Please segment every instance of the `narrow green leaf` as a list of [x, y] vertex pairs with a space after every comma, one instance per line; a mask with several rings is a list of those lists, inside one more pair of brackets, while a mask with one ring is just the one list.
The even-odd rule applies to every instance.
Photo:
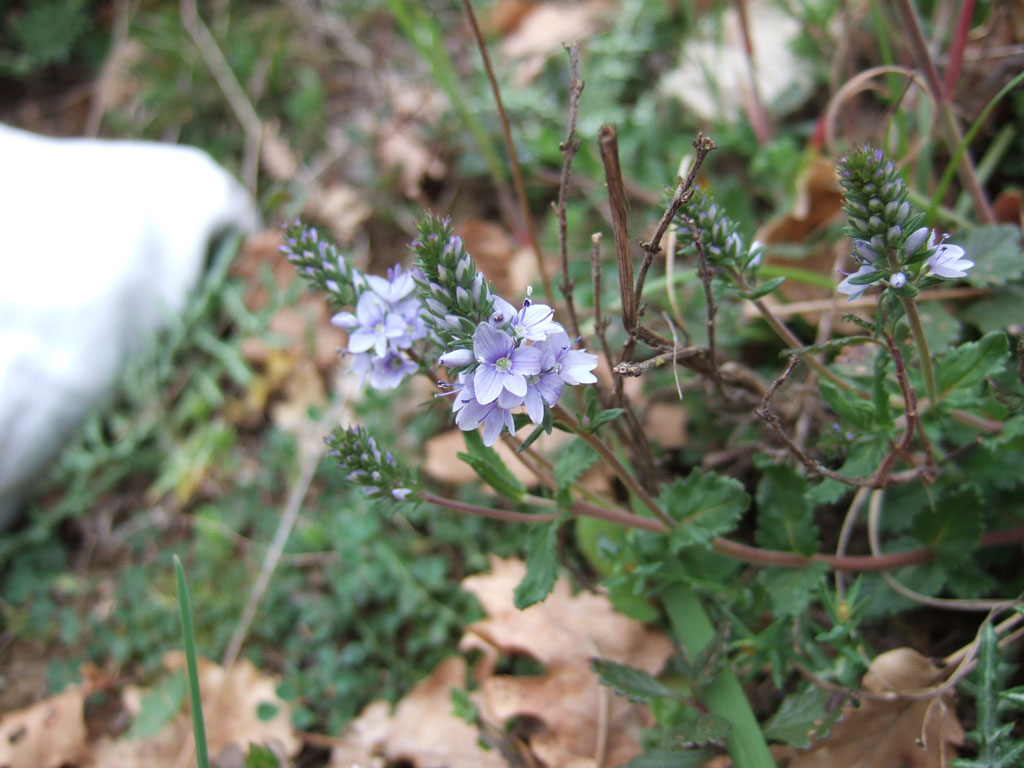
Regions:
[[755, 537], [759, 545], [765, 548], [790, 551], [809, 556], [818, 550], [819, 535], [812, 507], [807, 497], [808, 481], [790, 465], [773, 465], [762, 467], [762, 475], [757, 488], [756, 497], [758, 511]]
[[459, 453], [458, 457], [468, 463], [481, 478], [497, 492], [515, 502], [521, 501], [526, 494], [526, 489], [520, 480], [512, 473], [494, 450], [484, 445], [481, 437], [476, 430], [463, 432], [464, 439], [469, 453]]
[[770, 293], [780, 286], [785, 280], [786, 276], [780, 276], [769, 279], [760, 284], [745, 296], [752, 301], [762, 297]]
[[716, 756], [716, 751], [705, 748], [678, 750], [656, 749], [634, 758], [624, 768], [699, 768], [707, 763], [712, 758]]
[[725, 535], [734, 529], [740, 518], [749, 506], [750, 498], [738, 480], [710, 472], [705, 474], [695, 468], [687, 478], [677, 480], [660, 495], [661, 505], [680, 524], [669, 533], [671, 546], [675, 552], [690, 546], [710, 546], [710, 542], [717, 536]]
[[173, 559], [174, 564], [185, 655], [188, 675], [189, 691], [196, 755], [197, 768], [210, 768], [203, 716], [193, 624], [188, 590], [183, 566], [178, 556], [174, 554]]
[[655, 699], [678, 699], [679, 695], [673, 690], [664, 685], [647, 672], [630, 666], [594, 657], [591, 661], [592, 668], [599, 676], [601, 684], [611, 687], [619, 694], [627, 697], [631, 701], [648, 703]]
[[557, 580], [557, 532], [562, 520], [555, 520], [545, 523], [535, 524], [528, 533], [526, 544], [526, 574], [514, 591], [514, 605], [519, 611], [532, 605], [543, 601], [550, 594]]

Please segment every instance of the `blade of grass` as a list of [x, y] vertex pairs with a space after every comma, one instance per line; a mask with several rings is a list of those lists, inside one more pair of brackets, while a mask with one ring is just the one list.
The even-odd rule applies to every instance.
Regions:
[[[726, 664], [718, 671], [713, 681], [704, 691], [701, 698], [710, 713], [729, 722], [731, 727], [725, 743], [736, 768], [775, 768], [776, 764], [769, 750], [761, 729], [738, 679], [730, 666]], [[700, 600], [690, 587], [682, 584], [674, 584], [665, 592], [664, 601], [674, 635], [693, 658], [716, 638], [715, 630]]]
[[175, 570], [179, 608], [182, 625], [183, 640], [187, 666], [190, 699], [195, 745], [197, 768], [210, 768], [202, 710], [202, 705], [199, 682], [192, 616], [186, 580], [183, 566], [178, 556], [174, 554], [173, 559]]

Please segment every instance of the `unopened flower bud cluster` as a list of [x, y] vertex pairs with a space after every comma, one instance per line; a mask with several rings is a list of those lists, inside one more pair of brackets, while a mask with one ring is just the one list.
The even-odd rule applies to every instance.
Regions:
[[886, 284], [900, 295], [913, 297], [925, 282], [937, 282], [933, 278], [953, 279], [965, 276], [974, 263], [964, 257], [963, 249], [942, 240], [936, 245], [936, 233], [923, 225], [924, 215], [914, 209], [908, 199], [908, 192], [894, 162], [886, 160], [882, 150], [864, 146], [850, 151], [839, 160], [839, 179], [845, 195], [844, 209], [848, 217], [846, 231], [853, 241], [853, 258], [859, 268], [839, 283], [837, 290], [854, 300], [875, 284]]
[[351, 427], [347, 429], [338, 428], [328, 437], [329, 455], [335, 458], [351, 483], [362, 488], [363, 492], [372, 497], [396, 500], [405, 500], [415, 493], [413, 481], [399, 466], [390, 452], [380, 450], [374, 438], [362, 427]]
[[687, 203], [683, 205], [673, 223], [677, 234], [677, 251], [683, 255], [692, 255], [696, 253], [693, 231], [687, 217], [694, 222], [701, 238], [705, 256], [712, 267], [732, 267], [746, 273], [753, 273], [761, 263], [764, 248], [759, 241], [753, 241], [748, 248], [738, 230], [738, 225], [728, 218], [723, 207], [718, 204], [702, 189], [698, 189]]

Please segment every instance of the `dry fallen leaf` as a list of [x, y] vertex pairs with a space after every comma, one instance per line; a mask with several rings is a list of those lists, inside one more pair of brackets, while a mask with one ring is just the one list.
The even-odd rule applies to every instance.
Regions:
[[[276, 695], [277, 678], [264, 675], [245, 658], [236, 663], [229, 672], [214, 662], [200, 658], [198, 667], [208, 747], [211, 760], [224, 768], [242, 765], [251, 744], [267, 745], [283, 760], [298, 754], [301, 743], [292, 725], [289, 706]], [[191, 716], [184, 711], [164, 728], [150, 737], [132, 740], [101, 737], [94, 747], [92, 758], [83, 768], [169, 768], [194, 764]], [[122, 694], [126, 710], [138, 714], [141, 690], [129, 688]], [[165, 654], [164, 665], [170, 672], [185, 668], [185, 654], [176, 651]], [[260, 718], [260, 706], [270, 707], [274, 712], [265, 719]]]
[[0, 766], [7, 768], [61, 768], [68, 765], [78, 765], [88, 752], [86, 741], [87, 735], [83, 708], [87, 689], [76, 685], [67, 688], [62, 692], [23, 709], [5, 715], [0, 721]]
[[339, 743], [332, 749], [330, 768], [367, 768], [382, 764], [385, 758], [390, 764], [405, 761], [417, 768], [504, 768], [507, 764], [496, 751], [483, 749], [477, 743], [479, 736], [477, 729], [452, 715], [451, 688], [465, 685], [465, 661], [460, 658], [451, 658], [442, 663], [428, 678], [416, 686], [398, 703], [392, 715], [386, 702], [373, 702], [349, 727]]
[[[560, 580], [546, 600], [521, 612], [512, 605], [513, 591], [525, 574], [525, 563], [491, 557], [491, 573], [465, 579], [462, 586], [476, 596], [489, 616], [468, 628], [459, 646], [465, 651], [476, 649], [484, 653], [474, 673], [482, 685], [474, 697], [483, 718], [499, 728], [512, 717], [534, 717], [543, 727], [529, 738], [530, 749], [549, 767], [596, 765], [603, 751], [603, 765], [622, 765], [640, 753], [640, 731], [653, 723], [646, 708], [619, 697], [599, 684], [597, 675], [590, 669], [590, 659], [600, 657], [657, 674], [674, 650], [669, 638], [615, 612], [606, 597], [589, 593], [572, 594], [567, 580]], [[544, 675], [528, 676], [492, 675], [500, 655], [528, 654], [546, 666]]]
[[[511, 594], [526, 570], [522, 561], [491, 558], [492, 573], [464, 579], [463, 586], [478, 597], [489, 617], [469, 627], [459, 647], [484, 651], [474, 673], [481, 686], [470, 694], [491, 737], [502, 738], [505, 749], [525, 749], [525, 745], [494, 735], [507, 733], [510, 719], [531, 717], [540, 727], [530, 735], [526, 764], [560, 768], [591, 768], [622, 765], [640, 753], [640, 731], [653, 723], [647, 708], [616, 696], [610, 689], [600, 686], [589, 659], [599, 656], [638, 667], [652, 673], [658, 672], [673, 651], [672, 643], [664, 636], [614, 612], [606, 598], [591, 594], [572, 595], [567, 581], [561, 580], [546, 601], [521, 612], [514, 608]], [[452, 715], [451, 688], [465, 686], [466, 664], [461, 658], [448, 659], [398, 703], [392, 715], [383, 701], [372, 704], [350, 726], [332, 752], [331, 768], [369, 768], [404, 760], [416, 768], [488, 768], [509, 765], [497, 748], [487, 751], [479, 747], [480, 731]], [[545, 674], [529, 676], [493, 675], [499, 654], [528, 653], [546, 666]]]
[[611, 4], [602, 0], [589, 0], [588, 2], [566, 3], [541, 3], [522, 9], [518, 16], [514, 31], [503, 40], [500, 46], [500, 53], [505, 57], [519, 62], [513, 77], [514, 84], [520, 86], [529, 84], [541, 71], [548, 58], [561, 52], [563, 44], [584, 39], [597, 31], [603, 18], [609, 11]]
[[[955, 715], [951, 692], [940, 696], [921, 698], [898, 698], [894, 700], [864, 700], [859, 707], [844, 707], [844, 719], [833, 726], [828, 737], [807, 750], [783, 749], [776, 757], [790, 757], [789, 768], [888, 768], [895, 766], [906, 768], [944, 768], [957, 754], [955, 748], [963, 743], [964, 733]], [[913, 693], [927, 688], [941, 680], [940, 671], [926, 658], [910, 648], [898, 648], [876, 657], [862, 681], [865, 689], [873, 693]]]

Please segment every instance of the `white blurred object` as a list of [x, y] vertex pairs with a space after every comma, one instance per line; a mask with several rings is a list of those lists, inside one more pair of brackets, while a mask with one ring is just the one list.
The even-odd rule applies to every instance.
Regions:
[[[738, 9], [732, 6], [723, 11], [720, 20], [709, 14], [700, 20], [696, 39], [687, 39], [681, 49], [682, 55], [679, 66], [663, 75], [659, 87], [664, 94], [676, 97], [702, 120], [735, 123], [743, 113], [744, 101], [752, 99], [749, 66]], [[773, 114], [783, 115], [800, 107], [811, 95], [815, 83], [810, 64], [796, 56], [791, 47], [803, 28], [801, 22], [785, 11], [764, 0], [748, 2], [747, 10], [756, 81], [760, 99]]]
[[101, 403], [114, 383], [128, 353], [159, 327], [167, 314], [180, 312], [198, 280], [212, 236], [230, 229], [253, 231], [259, 218], [251, 198], [241, 184], [203, 152], [194, 148], [145, 142], [46, 138], [0, 124], [0, 415], [0, 531], [11, 523], [17, 503], [92, 407]]

